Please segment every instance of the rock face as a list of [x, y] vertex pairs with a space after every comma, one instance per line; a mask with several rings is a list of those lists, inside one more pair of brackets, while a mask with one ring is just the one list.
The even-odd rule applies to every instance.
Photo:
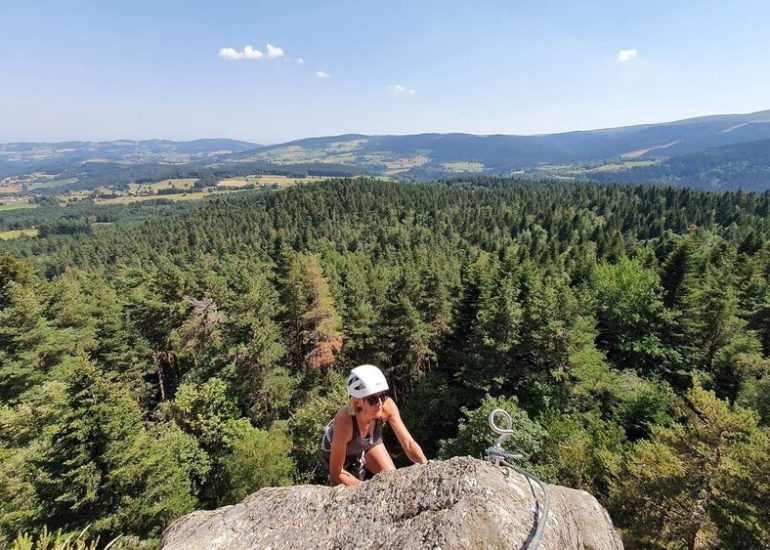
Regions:
[[[355, 487], [301, 486], [263, 489], [251, 495], [239, 504], [212, 511], [198, 511], [176, 520], [164, 533], [164, 550], [327, 549], [380, 549], [419, 550], [491, 549], [524, 548], [536, 529], [538, 502], [542, 504], [542, 493], [539, 486], [516, 472], [468, 456], [383, 473]], [[559, 486], [549, 486], [550, 510], [539, 545], [539, 549], [623, 549], [622, 543], [605, 509], [589, 493]]]

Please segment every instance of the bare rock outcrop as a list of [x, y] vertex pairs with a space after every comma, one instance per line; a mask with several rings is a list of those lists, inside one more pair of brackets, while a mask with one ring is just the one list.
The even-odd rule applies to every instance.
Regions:
[[[469, 456], [383, 473], [355, 487], [298, 486], [282, 488], [265, 488], [251, 495], [239, 504], [210, 511], [198, 511], [176, 520], [164, 533], [164, 550], [329, 549], [363, 549], [436, 550], [525, 548], [536, 529], [538, 502], [542, 504], [541, 488], [522, 475]], [[556, 550], [575, 549], [606, 550], [623, 549], [622, 543], [606, 511], [593, 496], [583, 491], [549, 485], [550, 509], [539, 548]]]

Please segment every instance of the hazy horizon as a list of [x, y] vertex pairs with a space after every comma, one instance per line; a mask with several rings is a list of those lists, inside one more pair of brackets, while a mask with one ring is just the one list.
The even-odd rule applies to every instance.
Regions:
[[0, 142], [4, 144], [13, 143], [52, 143], [83, 142], [104, 143], [120, 141], [148, 141], [152, 140], [182, 142], [202, 140], [214, 140], [225, 139], [250, 143], [263, 146], [279, 145], [285, 143], [307, 139], [342, 136], [347, 135], [386, 136], [402, 136], [439, 133], [444, 134], [452, 133], [474, 135], [482, 137], [487, 136], [499, 135], [528, 137], [542, 135], [552, 135], [565, 133], [598, 131], [637, 126], [672, 123], [690, 119], [715, 116], [729, 116], [733, 115], [740, 116], [764, 112], [770, 113], [770, 109], [760, 109], [762, 110], [743, 113], [717, 113], [697, 115], [683, 119], [654, 121], [643, 123], [597, 128], [574, 129], [561, 132], [526, 134], [475, 134], [468, 132], [444, 132], [422, 131], [411, 134], [369, 134], [362, 132], [351, 131], [340, 134], [323, 134], [294, 137], [282, 141], [268, 142], [261, 142], [237, 137], [223, 136], [203, 136], [177, 139], [173, 138], [152, 136], [136, 138], [128, 137], [119, 137], [103, 139], [83, 139], [75, 137], [55, 140], [17, 140]]

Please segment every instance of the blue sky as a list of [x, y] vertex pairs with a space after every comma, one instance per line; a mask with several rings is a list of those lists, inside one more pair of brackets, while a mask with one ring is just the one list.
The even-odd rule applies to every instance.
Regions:
[[68, 1], [0, 0], [0, 142], [33, 141], [227, 137], [261, 143], [344, 133], [405, 134], [428, 132], [535, 134], [667, 121], [708, 114], [749, 112], [770, 109], [770, 1], [564, 1], [560, 0], [456, 1], [332, 1], [210, 2], [163, 0]]

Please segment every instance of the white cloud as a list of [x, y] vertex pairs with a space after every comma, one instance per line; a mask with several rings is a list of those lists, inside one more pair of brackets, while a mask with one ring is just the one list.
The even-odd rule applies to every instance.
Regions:
[[629, 49], [627, 50], [620, 50], [618, 53], [618, 62], [626, 62], [638, 58], [638, 51], [635, 49]]
[[243, 52], [243, 57], [249, 59], [259, 59], [263, 57], [263, 53], [259, 50], [254, 49], [251, 45], [245, 45]]
[[[219, 57], [225, 59], [233, 60], [248, 59], [256, 60], [265, 57], [264, 53], [250, 45], [246, 45], [241, 52], [232, 48], [221, 48], [219, 51]], [[282, 48], [268, 44], [266, 46], [267, 58], [276, 58], [284, 56], [284, 52]]]
[[330, 74], [320, 70], [316, 72], [316, 76], [319, 78], [327, 78], [331, 76]]
[[225, 59], [229, 59], [236, 60], [242, 57], [241, 53], [232, 48], [221, 48], [219, 51], [219, 57]]
[[283, 56], [284, 52], [282, 48], [274, 46], [270, 44], [266, 44], [267, 56], [270, 58], [274, 58]]
[[398, 94], [404, 94], [415, 95], [416, 91], [405, 86], [400, 84], [389, 85], [388, 89], [391, 93]]
[[297, 61], [298, 64], [305, 64], [305, 62], [303, 58], [298, 58]]

